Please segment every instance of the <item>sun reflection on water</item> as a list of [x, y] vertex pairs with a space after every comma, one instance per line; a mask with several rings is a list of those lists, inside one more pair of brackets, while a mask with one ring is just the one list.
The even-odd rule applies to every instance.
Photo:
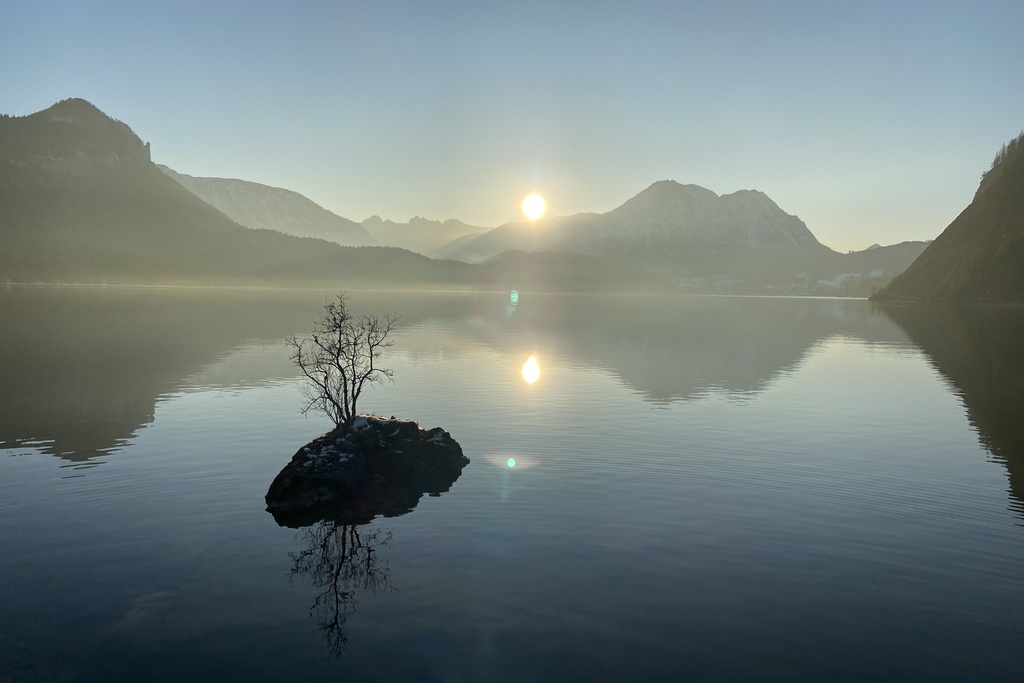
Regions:
[[524, 380], [528, 384], [532, 385], [539, 379], [540, 373], [540, 369], [537, 361], [534, 356], [530, 356], [522, 367], [521, 373]]

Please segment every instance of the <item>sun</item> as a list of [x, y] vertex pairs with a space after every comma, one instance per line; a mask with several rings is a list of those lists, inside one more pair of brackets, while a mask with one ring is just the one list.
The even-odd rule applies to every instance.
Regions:
[[539, 193], [532, 193], [523, 199], [521, 206], [523, 214], [531, 221], [535, 221], [542, 217], [545, 213], [547, 208], [547, 204], [544, 198]]

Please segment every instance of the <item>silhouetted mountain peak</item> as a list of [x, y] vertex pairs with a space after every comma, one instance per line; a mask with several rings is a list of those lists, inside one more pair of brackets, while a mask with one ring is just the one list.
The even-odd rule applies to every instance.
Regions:
[[654, 183], [616, 209], [617, 210], [649, 204], [711, 202], [718, 199], [718, 195], [712, 191], [694, 184], [682, 184], [672, 180], [662, 180]]
[[761, 207], [774, 212], [780, 212], [779, 206], [763, 192], [756, 190], [739, 190], [734, 193], [720, 196], [714, 192], [701, 186], [693, 184], [682, 184], [672, 180], [665, 180], [656, 182], [609, 213], [609, 215], [654, 212], [668, 218], [678, 219], [688, 217], [696, 210], [709, 209], [717, 203]]
[[418, 215], [409, 220], [409, 226], [434, 227], [439, 227], [443, 224], [438, 220], [431, 220]]
[[38, 118], [57, 123], [72, 124], [76, 127], [87, 129], [106, 129], [114, 135], [124, 135], [126, 140], [139, 145], [143, 144], [134, 131], [126, 124], [109, 116], [94, 105], [86, 100], [79, 98], [69, 98], [58, 102], [45, 110], [32, 114], [29, 118]]
[[419, 215], [413, 216], [407, 223], [400, 223], [375, 215], [363, 221], [362, 225], [377, 242], [383, 246], [394, 246], [433, 256], [435, 250], [456, 240], [482, 231], [484, 229], [468, 225], [456, 219], [441, 220], [429, 219]]
[[745, 244], [755, 247], [765, 243], [788, 244], [817, 244], [817, 240], [801, 220], [783, 211], [763, 192], [756, 190], [742, 190], [723, 196], [700, 186], [664, 180], [656, 182], [620, 206], [597, 219], [608, 225], [607, 237], [616, 241], [642, 240], [653, 246], [660, 239], [681, 239], [695, 243], [714, 244]]
[[984, 174], [975, 195], [975, 199], [992, 186], [1003, 176], [1024, 171], [1024, 130], [1018, 136], [1009, 142], [1004, 144], [993, 160], [991, 168]]
[[94, 105], [83, 98], [69, 98], [60, 101], [48, 108], [33, 115], [55, 121], [59, 121], [79, 123], [100, 123], [115, 122], [112, 118], [108, 116]]
[[99, 164], [105, 168], [135, 171], [150, 162], [149, 146], [140, 139], [128, 125], [110, 117], [86, 100], [79, 98], [71, 98], [59, 102], [46, 109], [24, 117], [8, 119], [4, 153], [19, 163], [38, 168], [45, 168], [52, 172], [84, 172], [88, 166]]

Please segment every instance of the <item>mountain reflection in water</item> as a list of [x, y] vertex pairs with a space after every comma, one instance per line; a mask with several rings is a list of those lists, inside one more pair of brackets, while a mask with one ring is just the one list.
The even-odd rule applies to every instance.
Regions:
[[[152, 423], [158, 400], [197, 382], [213, 387], [245, 385], [294, 377], [285, 352], [233, 369], [217, 366], [250, 345], [279, 346], [286, 335], [307, 331], [323, 305], [324, 293], [178, 289], [10, 288], [0, 291], [0, 363], [5, 375], [0, 387], [0, 449], [30, 448], [82, 464], [123, 447], [142, 426]], [[507, 311], [507, 294], [360, 293], [352, 298], [355, 311], [399, 312], [407, 354], [437, 353], [440, 342], [425, 350], [417, 344], [417, 332], [426, 321], [474, 321], [475, 337], [444, 345], [445, 353], [458, 353], [459, 345], [494, 349], [509, 355], [531, 355], [539, 343], [565, 363], [598, 367], [616, 376], [645, 400], [656, 403], [695, 399], [716, 391], [741, 396], [759, 392], [778, 375], [794, 368], [815, 343], [834, 336], [849, 336], [880, 343], [906, 343], [902, 331], [859, 301], [680, 297], [523, 295], [514, 311]]]
[[950, 382], [961, 397], [971, 423], [977, 431], [981, 442], [995, 460], [1005, 465], [1009, 475], [1009, 485], [1017, 512], [1024, 516], [1024, 352], [1024, 308], [1015, 306], [929, 303], [925, 304], [884, 306], [882, 310], [903, 328], [928, 356], [936, 369]]
[[515, 315], [482, 315], [480, 341], [499, 350], [515, 352], [518, 345], [539, 343], [573, 363], [599, 367], [614, 374], [649, 402], [660, 403], [699, 398], [715, 390], [738, 396], [762, 391], [776, 376], [794, 368], [814, 344], [831, 337], [853, 337], [875, 343], [908, 344], [902, 330], [866, 307], [862, 301], [830, 299], [711, 297], [576, 296], [522, 297]]
[[[0, 448], [30, 447], [75, 463], [86, 463], [123, 447], [142, 426], [152, 423], [159, 398], [186, 389], [195, 382], [214, 387], [248, 385], [290, 377], [295, 375], [283, 351], [257, 367], [251, 363], [225, 372], [208, 372], [247, 345], [260, 344], [282, 348], [286, 335], [306, 332], [321, 310], [327, 293], [294, 291], [131, 288], [11, 287], [0, 290], [0, 366], [3, 374], [0, 383]], [[352, 307], [357, 313], [375, 311], [381, 296], [361, 295]], [[418, 320], [419, 298], [409, 295], [408, 321]], [[428, 297], [436, 310], [446, 311], [446, 298]]]
[[141, 426], [151, 423], [158, 397], [180, 389], [187, 378], [249, 340], [279, 338], [316, 314], [315, 298], [303, 309], [287, 299], [271, 294], [258, 298], [243, 293], [165, 290], [42, 288], [11, 288], [0, 291], [0, 362], [5, 378], [0, 384], [0, 448], [14, 448], [27, 445], [74, 462], [87, 461], [123, 446]]
[[[716, 392], [742, 399], [764, 390], [775, 378], [793, 370], [816, 344], [836, 336], [894, 346], [918, 345], [959, 392], [982, 444], [1008, 469], [1014, 499], [1024, 501], [1024, 381], [1024, 357], [1018, 350], [1024, 335], [1024, 311], [1017, 307], [940, 304], [876, 308], [853, 300], [752, 298], [523, 295], [514, 311], [506, 311], [507, 295], [360, 293], [352, 298], [357, 310], [399, 312], [408, 354], [469, 352], [480, 346], [513, 356], [541, 347], [564, 363], [599, 368], [613, 374], [645, 400], [655, 404], [699, 399]], [[286, 335], [306, 330], [321, 308], [324, 294], [312, 292], [34, 288], [0, 289], [0, 365], [4, 376], [0, 386], [0, 449], [32, 448], [81, 465], [120, 448], [153, 419], [160, 397], [188, 389], [190, 382], [223, 387], [293, 378], [282, 341]], [[428, 321], [474, 321], [472, 338], [429, 340], [425, 349], [417, 341], [418, 333]], [[280, 354], [262, 354], [259, 367], [249, 361], [236, 368], [218, 366], [253, 344], [282, 349]], [[539, 360], [522, 368], [533, 378]]]

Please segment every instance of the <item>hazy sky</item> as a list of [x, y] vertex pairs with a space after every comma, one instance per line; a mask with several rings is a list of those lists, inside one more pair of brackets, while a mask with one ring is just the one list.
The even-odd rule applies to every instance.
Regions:
[[998, 148], [1024, 127], [1024, 1], [832, 2], [438, 2], [251, 2], [223, 3], [5, 0], [0, 34], [0, 112], [24, 116], [73, 95], [87, 99], [152, 143], [153, 160], [187, 174], [241, 178], [295, 190], [345, 217], [361, 220], [373, 214], [404, 221], [415, 215], [493, 226], [518, 217], [518, 201], [531, 189], [542, 191], [555, 213], [610, 210], [659, 179], [699, 184], [723, 195], [740, 189], [762, 189], [786, 211], [801, 217], [822, 242], [839, 250], [934, 237], [967, 205]]

